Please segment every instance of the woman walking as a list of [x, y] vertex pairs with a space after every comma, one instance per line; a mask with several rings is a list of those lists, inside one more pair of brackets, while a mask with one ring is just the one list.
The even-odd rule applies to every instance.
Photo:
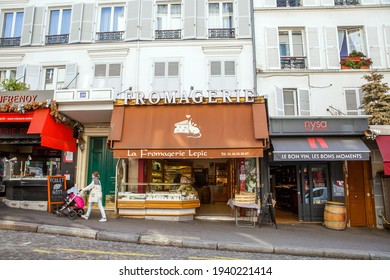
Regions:
[[84, 192], [90, 190], [90, 192], [88, 202], [89, 202], [88, 209], [86, 214], [81, 216], [83, 219], [88, 220], [92, 210], [92, 204], [94, 203], [98, 203], [98, 206], [101, 214], [101, 218], [98, 222], [105, 222], [107, 221], [105, 211], [102, 204], [102, 194], [101, 183], [99, 179], [100, 177], [99, 173], [95, 171], [95, 172], [92, 173], [92, 181], [89, 185], [82, 189], [81, 188], [81, 192]]

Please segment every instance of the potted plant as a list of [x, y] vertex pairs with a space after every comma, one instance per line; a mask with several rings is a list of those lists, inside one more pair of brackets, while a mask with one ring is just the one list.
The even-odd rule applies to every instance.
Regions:
[[372, 62], [371, 58], [367, 58], [365, 54], [359, 51], [353, 50], [345, 59], [340, 60], [341, 69], [367, 69], [371, 66]]

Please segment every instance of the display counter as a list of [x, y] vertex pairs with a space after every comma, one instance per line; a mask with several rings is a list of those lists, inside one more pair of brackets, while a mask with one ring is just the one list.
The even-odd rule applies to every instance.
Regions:
[[10, 200], [16, 200], [37, 201], [48, 201], [48, 194], [47, 187], [48, 183], [46, 177], [22, 177], [20, 178], [3, 179], [2, 183], [5, 187], [6, 193], [6, 198]]
[[[200, 206], [199, 198], [197, 192], [190, 185], [186, 184], [152, 183], [136, 183], [134, 184], [128, 183], [122, 185], [116, 196], [117, 197], [116, 202], [117, 213], [122, 216], [138, 217], [147, 219], [170, 220], [180, 221], [187, 220], [192, 220], [196, 212], [196, 208]], [[138, 193], [137, 189], [146, 189], [146, 193]]]

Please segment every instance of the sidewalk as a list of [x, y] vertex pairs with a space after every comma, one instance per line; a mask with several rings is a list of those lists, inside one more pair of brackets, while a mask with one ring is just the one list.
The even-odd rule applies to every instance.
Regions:
[[110, 241], [132, 242], [142, 244], [164, 245], [191, 248], [254, 252], [276, 254], [287, 254], [304, 256], [325, 257], [340, 259], [359, 259], [390, 260], [390, 231], [370, 228], [348, 228], [342, 231], [328, 229], [318, 224], [278, 224], [277, 229], [270, 224], [265, 223], [261, 227], [247, 228], [237, 227], [234, 221], [225, 221], [195, 220], [182, 222], [136, 219], [116, 216], [112, 211], [107, 211], [108, 222], [104, 223], [98, 222], [100, 215], [98, 210], [93, 210], [89, 220], [85, 220], [78, 217], [73, 221], [64, 216], [58, 217], [50, 212], [11, 208], [0, 202], [0, 229], [29, 231], [53, 234], [58, 234]]

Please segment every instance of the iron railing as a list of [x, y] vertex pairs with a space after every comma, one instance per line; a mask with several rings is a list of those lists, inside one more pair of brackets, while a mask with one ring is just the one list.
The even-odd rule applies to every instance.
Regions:
[[335, 6], [341, 6], [356, 5], [360, 5], [360, 0], [334, 0]]
[[235, 29], [233, 28], [212, 28], [214, 29], [209, 29], [209, 38], [235, 38]]
[[155, 30], [155, 39], [181, 39], [181, 30], [179, 29], [175, 30]]
[[284, 56], [280, 58], [281, 62], [281, 68], [284, 69], [306, 69], [306, 57], [298, 57]]
[[296, 7], [301, 6], [301, 1], [299, 0], [277, 0], [277, 7]]
[[124, 31], [115, 31], [113, 32], [98, 32], [96, 33], [97, 37], [97, 41], [119, 41], [123, 40], [123, 37]]
[[13, 37], [11, 38], [0, 38], [0, 47], [16, 46], [20, 46], [20, 43], [21, 37]]
[[67, 44], [69, 41], [69, 34], [61, 34], [59, 35], [47, 35], [46, 38], [46, 44]]

